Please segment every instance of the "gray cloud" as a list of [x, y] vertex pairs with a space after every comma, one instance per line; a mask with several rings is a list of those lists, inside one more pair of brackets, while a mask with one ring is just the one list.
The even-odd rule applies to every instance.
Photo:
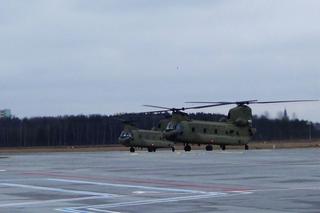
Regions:
[[[86, 1], [15, 1], [2, 1], [0, 12], [0, 86], [1, 108], [8, 107], [19, 116], [26, 116], [89, 113], [111, 113], [129, 111], [143, 111], [141, 104], [181, 105], [185, 100], [237, 100], [257, 98], [261, 100], [303, 98], [319, 98], [320, 78], [318, 55], [320, 50], [319, 1], [313, 1], [141, 1]], [[256, 114], [269, 110], [274, 114], [285, 107], [297, 113], [298, 117], [320, 122], [319, 104], [289, 105], [254, 107]], [[226, 107], [209, 111], [227, 112]]]

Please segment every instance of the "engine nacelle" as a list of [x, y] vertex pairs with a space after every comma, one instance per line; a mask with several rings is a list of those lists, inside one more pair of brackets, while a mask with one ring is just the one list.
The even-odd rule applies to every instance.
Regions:
[[230, 121], [236, 125], [239, 126], [251, 126], [252, 120], [252, 112], [251, 108], [245, 105], [240, 105], [242, 106], [238, 106], [229, 110], [228, 117], [229, 121]]

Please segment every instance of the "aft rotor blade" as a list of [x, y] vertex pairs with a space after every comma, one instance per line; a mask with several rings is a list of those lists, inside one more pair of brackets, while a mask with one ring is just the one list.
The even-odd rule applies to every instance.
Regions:
[[[265, 104], [282, 103], [286, 103], [303, 102], [309, 102], [320, 101], [318, 100], [288, 100], [270, 101], [262, 101], [252, 100], [248, 100], [246, 101], [226, 102], [185, 102], [188, 103], [195, 103], [202, 104], [200, 103], [207, 104], [207, 105], [191, 107], [190, 109], [198, 109], [214, 107], [218, 106], [229, 105], [235, 104], [239, 106], [243, 105], [258, 104]], [[190, 108], [185, 108], [188, 109]]]
[[281, 101], [281, 100], [279, 101], [258, 101], [253, 103], [256, 104], [265, 104], [280, 103], [287, 103], [302, 102], [311, 102], [320, 101], [318, 100], [287, 100]]
[[222, 101], [214, 102], [208, 101], [210, 102], [200, 101], [190, 101], [184, 103], [187, 103], [203, 104], [220, 104], [224, 105], [233, 104], [238, 104], [253, 103], [257, 102], [257, 100], [247, 100], [243, 101], [231, 101], [233, 102], [227, 101]]

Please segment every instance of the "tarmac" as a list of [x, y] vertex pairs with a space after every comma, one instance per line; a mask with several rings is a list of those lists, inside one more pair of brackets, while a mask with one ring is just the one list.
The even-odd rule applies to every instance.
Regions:
[[45, 212], [86, 213], [103, 213], [178, 212], [244, 212], [248, 213], [265, 212], [296, 212], [313, 213], [320, 212], [320, 149], [311, 149], [252, 150], [247, 151], [233, 150], [207, 152], [201, 150], [197, 150], [186, 153], [182, 151], [173, 152], [165, 150], [154, 153], [143, 151], [132, 153], [121, 151], [103, 152], [65, 153], [0, 153], [0, 213], [41, 213]]

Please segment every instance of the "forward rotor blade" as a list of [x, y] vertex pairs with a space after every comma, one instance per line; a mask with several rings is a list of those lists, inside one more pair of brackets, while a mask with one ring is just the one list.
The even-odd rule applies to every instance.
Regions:
[[213, 107], [227, 105], [232, 104], [234, 103], [220, 103], [216, 104], [212, 104], [199, 106], [197, 106], [184, 108], [184, 110], [195, 109], [199, 109]]
[[188, 101], [184, 103], [202, 104], [230, 104], [235, 102], [222, 102], [224, 101], [218, 102], [213, 102], [207, 101], [209, 102], [205, 101]]
[[151, 105], [142, 105], [146, 107], [157, 108], [167, 110], [171, 110], [171, 108], [159, 106]]
[[143, 106], [162, 109], [164, 110], [154, 111], [150, 111], [153, 112], [166, 112], [173, 111], [171, 112], [183, 111], [187, 109], [188, 108], [181, 107], [183, 108], [171, 108], [159, 106], [151, 105], [143, 105]]
[[169, 109], [167, 110], [158, 110], [152, 111], [142, 112], [143, 114], [154, 113], [159, 113], [168, 112], [172, 111]]

